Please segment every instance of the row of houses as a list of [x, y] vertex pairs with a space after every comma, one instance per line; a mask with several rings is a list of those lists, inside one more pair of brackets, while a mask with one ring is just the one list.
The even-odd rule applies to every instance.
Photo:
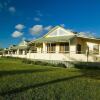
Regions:
[[92, 37], [82, 36], [77, 33], [67, 30], [59, 26], [57, 26], [52, 29], [46, 34], [42, 37], [34, 40], [32, 41], [28, 41], [24, 40], [20, 43], [17, 45], [12, 45], [5, 49], [4, 48], [3, 56], [7, 56], [23, 58], [39, 60], [45, 60], [62, 61], [79, 61], [88, 62], [86, 61], [92, 62], [96, 62], [100, 61], [100, 39], [99, 39]]

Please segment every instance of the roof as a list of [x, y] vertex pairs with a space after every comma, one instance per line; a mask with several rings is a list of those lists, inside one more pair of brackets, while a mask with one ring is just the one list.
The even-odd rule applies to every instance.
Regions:
[[98, 38], [86, 37], [80, 36], [76, 36], [79, 38], [87, 39], [92, 40], [100, 41], [100, 39]]
[[27, 49], [27, 46], [15, 46], [9, 49], [12, 49], [10, 50], [22, 49]]
[[[76, 34], [72, 31], [68, 29], [66, 29], [60, 26], [55, 26], [55, 27], [51, 29], [48, 33], [43, 36], [44, 37], [46, 37], [51, 33], [58, 29], [60, 29], [67, 33], [70, 32], [71, 36], [72, 35]], [[55, 37], [54, 35], [53, 37]]]
[[72, 35], [68, 36], [64, 36], [52, 37], [45, 38], [43, 37], [35, 40], [30, 43], [40, 43], [47, 42], [51, 43], [58, 42], [66, 42], [70, 40], [75, 37], [75, 35]]

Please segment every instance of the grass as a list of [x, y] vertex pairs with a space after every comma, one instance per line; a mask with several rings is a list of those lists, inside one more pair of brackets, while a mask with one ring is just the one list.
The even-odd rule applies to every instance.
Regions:
[[49, 66], [44, 66], [28, 64], [23, 63], [21, 59], [4, 58], [0, 58], [0, 100], [100, 100], [100, 70], [78, 69], [73, 68], [69, 69], [64, 68], [60, 68]]

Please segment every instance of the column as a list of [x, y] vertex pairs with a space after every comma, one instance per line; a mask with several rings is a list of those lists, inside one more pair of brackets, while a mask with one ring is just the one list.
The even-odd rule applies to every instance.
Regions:
[[17, 49], [17, 55], [19, 55], [19, 49]]
[[46, 45], [47, 44], [43, 43], [43, 53], [46, 53], [47, 50]]
[[8, 50], [8, 56], [10, 54]]
[[70, 42], [69, 40], [69, 53], [71, 54], [75, 54], [76, 52], [76, 44], [77, 46], [76, 42]]
[[25, 55], [25, 50], [23, 50], [23, 55]]
[[59, 53], [59, 44], [56, 44], [56, 53]]
[[99, 45], [99, 56], [100, 54], [100, 43]]

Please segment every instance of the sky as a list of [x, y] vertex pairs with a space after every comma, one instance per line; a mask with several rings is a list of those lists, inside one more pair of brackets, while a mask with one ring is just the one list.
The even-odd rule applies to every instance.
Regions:
[[4, 47], [3, 48], [7, 47], [12, 44], [18, 44], [21, 40], [25, 39], [28, 40], [32, 40], [42, 36], [55, 26], [59, 25], [67, 29], [73, 30], [73, 31], [90, 33], [98, 37], [100, 37], [100, 0], [0, 0], [0, 47]]

